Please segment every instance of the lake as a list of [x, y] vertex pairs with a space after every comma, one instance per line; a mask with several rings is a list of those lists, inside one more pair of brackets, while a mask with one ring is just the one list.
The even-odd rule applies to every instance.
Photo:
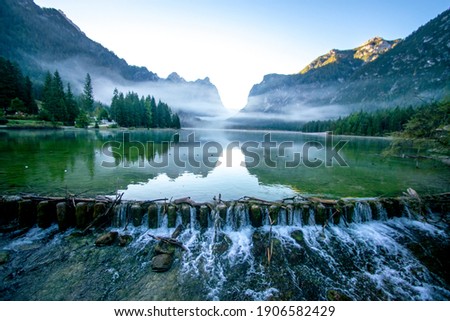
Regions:
[[291, 197], [297, 194], [318, 195], [325, 197], [372, 197], [401, 195], [408, 188], [412, 188], [421, 194], [448, 192], [450, 188], [450, 169], [446, 166], [434, 160], [420, 160], [418, 169], [415, 165], [415, 160], [381, 156], [382, 152], [389, 146], [390, 140], [385, 138], [344, 137], [286, 132], [249, 131], [200, 129], [166, 130], [80, 130], [72, 129], [50, 130], [4, 130], [0, 131], [0, 189], [3, 194], [32, 193], [44, 195], [63, 195], [70, 193], [85, 196], [92, 196], [100, 194], [112, 195], [119, 191], [124, 193], [124, 199], [148, 200], [163, 198], [179, 198], [188, 196], [197, 202], [208, 201], [220, 194], [225, 201], [248, 196], [269, 200], [274, 200]]

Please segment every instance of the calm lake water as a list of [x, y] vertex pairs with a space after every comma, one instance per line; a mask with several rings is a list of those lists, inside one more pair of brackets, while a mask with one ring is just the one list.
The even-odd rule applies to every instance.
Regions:
[[249, 196], [270, 200], [282, 199], [298, 194], [310, 194], [331, 197], [370, 197], [399, 195], [410, 187], [420, 193], [429, 194], [450, 191], [450, 169], [437, 161], [421, 160], [417, 169], [414, 160], [382, 157], [381, 153], [389, 144], [389, 140], [380, 138], [332, 137], [325, 136], [286, 132], [238, 131], [187, 129], [178, 131], [168, 130], [135, 130], [126, 132], [117, 130], [0, 130], [0, 193], [14, 194], [30, 192], [45, 195], [63, 195], [67, 192], [87, 196], [102, 194], [112, 195], [121, 190], [126, 199], [148, 200], [160, 198], [177, 198], [189, 196], [196, 201], [208, 201], [220, 193], [224, 201]]

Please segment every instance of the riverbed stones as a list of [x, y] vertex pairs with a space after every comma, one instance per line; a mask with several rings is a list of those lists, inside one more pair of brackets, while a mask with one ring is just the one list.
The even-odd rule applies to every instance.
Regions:
[[352, 301], [352, 299], [344, 293], [338, 290], [331, 289], [327, 291], [327, 299], [330, 301]]
[[118, 238], [118, 245], [123, 247], [126, 246], [132, 242], [133, 238], [131, 235], [125, 234], [123, 235], [119, 235]]
[[106, 246], [114, 244], [118, 237], [118, 232], [114, 231], [113, 231], [103, 234], [96, 239], [95, 244], [97, 246]]
[[19, 223], [20, 227], [32, 227], [36, 222], [36, 208], [34, 203], [30, 200], [23, 200], [18, 202], [19, 207], [18, 205], [18, 215]]
[[38, 227], [45, 229], [49, 227], [50, 227], [54, 220], [55, 215], [55, 211], [54, 202], [53, 204], [48, 201], [42, 201], [38, 203], [37, 208], [37, 223]]
[[155, 203], [153, 203], [149, 205], [148, 210], [148, 226], [150, 229], [154, 229], [158, 228], [158, 205]]
[[0, 251], [0, 265], [2, 265], [8, 262], [10, 258], [10, 255], [8, 251]]
[[165, 254], [174, 255], [176, 248], [176, 246], [172, 244], [166, 242], [160, 241], [155, 245], [154, 252], [157, 255], [161, 254]]
[[212, 249], [213, 253], [217, 255], [221, 255], [227, 252], [233, 243], [232, 240], [224, 233], [221, 232], [216, 235], [214, 239], [214, 243]]
[[168, 271], [171, 267], [173, 263], [174, 259], [174, 256], [170, 254], [158, 254], [153, 257], [151, 263], [152, 270], [156, 272], [164, 272]]

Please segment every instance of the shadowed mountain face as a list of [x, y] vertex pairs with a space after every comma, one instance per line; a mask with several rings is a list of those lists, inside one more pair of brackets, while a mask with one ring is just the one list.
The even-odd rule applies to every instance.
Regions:
[[125, 60], [118, 57], [111, 51], [86, 36], [62, 11], [39, 7], [31, 0], [0, 0], [0, 55], [19, 64], [24, 71], [36, 82], [43, 82], [45, 71], [58, 69], [63, 78], [71, 83], [76, 91], [80, 92], [86, 73], [90, 73], [93, 79], [95, 98], [109, 104], [115, 87], [122, 91], [133, 90], [143, 95], [150, 94], [165, 101], [186, 119], [192, 119], [196, 117], [223, 115], [225, 111], [217, 90], [208, 78], [191, 82], [185, 80], [174, 72], [166, 80], [144, 67], [131, 66]]
[[348, 50], [332, 50], [328, 53], [317, 58], [297, 74], [286, 75], [274, 74], [266, 75], [261, 83], [255, 85], [250, 92], [247, 105], [231, 122], [233, 127], [255, 127], [280, 126], [280, 124], [299, 123], [314, 120], [338, 117], [360, 109], [369, 110], [399, 106], [417, 105], [442, 99], [449, 93], [450, 85], [450, 10], [447, 10], [403, 40], [388, 41], [378, 37], [371, 39], [357, 48]]

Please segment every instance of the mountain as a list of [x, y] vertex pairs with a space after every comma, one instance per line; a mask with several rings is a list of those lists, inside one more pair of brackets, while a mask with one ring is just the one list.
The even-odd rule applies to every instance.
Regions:
[[90, 73], [93, 80], [95, 98], [109, 104], [115, 87], [122, 91], [133, 90], [143, 94], [150, 94], [168, 103], [173, 109], [181, 112], [186, 118], [221, 115], [225, 111], [216, 88], [207, 78], [191, 82], [187, 81], [173, 72], [167, 79], [162, 79], [156, 74], [143, 67], [132, 66], [98, 43], [90, 39], [61, 11], [55, 9], [41, 8], [31, 0], [0, 0], [0, 55], [18, 63], [24, 71], [36, 82], [42, 82], [47, 70], [53, 71], [58, 69], [64, 80], [70, 81], [75, 90], [81, 92], [82, 86], [86, 73]]
[[348, 114], [353, 111], [362, 109], [369, 110], [399, 106], [417, 105], [441, 99], [450, 92], [450, 10], [447, 10], [403, 40], [388, 41], [380, 37], [373, 38], [356, 48], [348, 50], [333, 50], [317, 58], [298, 73], [289, 75], [271, 74], [264, 77], [262, 82], [253, 86], [250, 92], [247, 105], [234, 117], [230, 121], [233, 127], [280, 127], [280, 123], [286, 123], [286, 127], [311, 120], [328, 119]]

